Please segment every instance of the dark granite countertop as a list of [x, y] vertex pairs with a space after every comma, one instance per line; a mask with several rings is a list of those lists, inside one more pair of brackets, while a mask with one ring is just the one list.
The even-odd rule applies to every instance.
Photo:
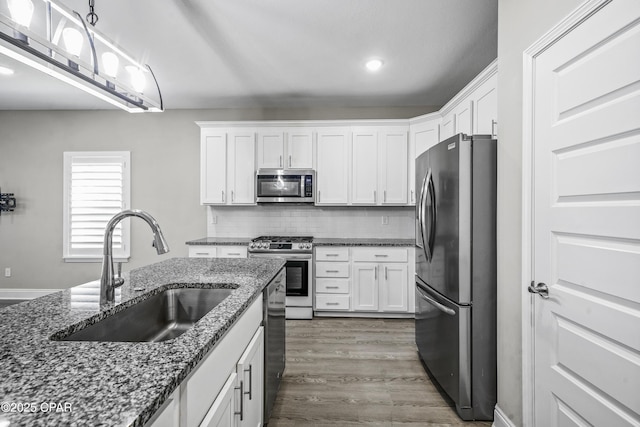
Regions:
[[[395, 239], [373, 238], [314, 238], [314, 246], [395, 246], [404, 247], [409, 246], [411, 247], [415, 245], [415, 239]], [[228, 238], [207, 237], [186, 242], [187, 245], [247, 245], [251, 242], [251, 238]]]
[[216, 245], [223, 246], [221, 245], [240, 246], [247, 246], [251, 242], [251, 238], [236, 238], [208, 237], [203, 238], [184, 242], [188, 245]]
[[411, 247], [415, 246], [415, 239], [388, 239], [366, 238], [314, 238], [314, 244], [316, 247], [321, 246], [382, 246]]
[[[0, 401], [2, 405], [0, 424], [9, 420], [11, 426], [142, 426], [150, 419], [168, 397], [212, 348], [284, 266], [284, 261], [277, 259], [222, 259], [175, 258], [124, 273], [125, 283], [116, 294], [116, 303], [99, 308], [99, 282], [93, 282], [5, 308], [0, 310]], [[185, 286], [237, 288], [230, 295], [184, 334], [172, 340], [155, 343], [53, 341], [49, 338], [55, 334], [65, 335], [119, 311], [165, 289]], [[14, 413], [6, 404], [16, 403]], [[50, 403], [60, 405], [51, 411]]]

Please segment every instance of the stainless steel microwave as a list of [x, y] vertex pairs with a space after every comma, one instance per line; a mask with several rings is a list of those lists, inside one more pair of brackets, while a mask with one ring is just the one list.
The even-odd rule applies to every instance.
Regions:
[[315, 171], [309, 170], [259, 169], [257, 174], [256, 191], [256, 199], [258, 203], [314, 203], [315, 198], [314, 195]]

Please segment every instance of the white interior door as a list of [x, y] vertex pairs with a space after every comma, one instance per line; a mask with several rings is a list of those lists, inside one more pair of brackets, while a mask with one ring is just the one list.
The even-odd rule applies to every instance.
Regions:
[[534, 426], [640, 426], [640, 3], [636, 0], [613, 0], [534, 58], [533, 175], [533, 278], [548, 287], [548, 299], [534, 294]]

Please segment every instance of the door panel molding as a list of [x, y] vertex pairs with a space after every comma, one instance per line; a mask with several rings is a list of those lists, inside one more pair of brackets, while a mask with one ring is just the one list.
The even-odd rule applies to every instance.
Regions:
[[[522, 277], [521, 281], [522, 297], [522, 414], [523, 426], [534, 426], [534, 420], [534, 335], [533, 331], [534, 320], [533, 299], [526, 289], [533, 277], [533, 184], [534, 134], [533, 130], [535, 62], [537, 57], [579, 25], [613, 0], [590, 0], [582, 4], [523, 52], [523, 114], [522, 185]], [[499, 409], [496, 405], [496, 414], [501, 415]]]

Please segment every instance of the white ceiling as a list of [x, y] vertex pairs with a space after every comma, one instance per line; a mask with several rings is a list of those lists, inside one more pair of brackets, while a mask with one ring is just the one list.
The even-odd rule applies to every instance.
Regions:
[[[143, 58], [154, 69], [167, 109], [203, 108], [284, 107], [362, 107], [439, 106], [447, 101], [497, 56], [497, 0], [141, 0], [95, 0], [96, 12], [99, 16], [98, 29], [130, 52]], [[12, 77], [0, 77], [0, 109], [9, 110], [31, 109], [108, 109], [115, 108], [59, 81], [21, 67]], [[89, 12], [88, 0], [58, 0], [84, 16]], [[382, 58], [386, 64], [376, 75], [366, 71], [363, 62], [372, 57]], [[18, 67], [7, 58], [0, 57], [0, 65]]]

